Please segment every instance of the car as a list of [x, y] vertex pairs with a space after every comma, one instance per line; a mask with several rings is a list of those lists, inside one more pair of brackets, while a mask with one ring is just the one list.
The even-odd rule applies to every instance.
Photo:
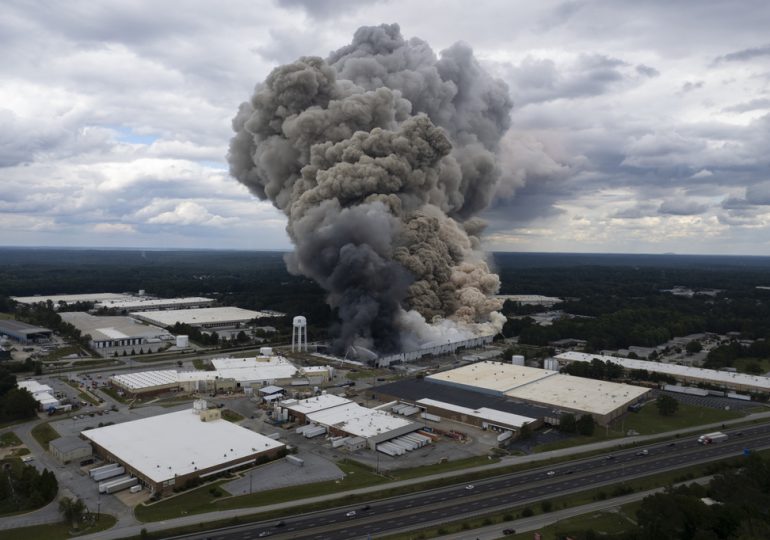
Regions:
[[637, 452], [636, 453], [637, 456], [645, 456], [649, 454], [649, 451], [646, 449], [644, 449]]
[[570, 475], [574, 473], [574, 470], [567, 470], [565, 474], [568, 475]]
[[738, 432], [737, 434], [736, 432], [736, 437], [741, 437], [743, 436], [743, 432]]
[[675, 442], [671, 442], [666, 446], [670, 447], [674, 447], [676, 444]]
[[556, 474], [555, 471], [551, 470], [546, 473], [548, 477], [549, 476], [554, 476]]
[[355, 510], [351, 510], [346, 513], [346, 517], [354, 517], [356, 515], [356, 511]]
[[364, 505], [361, 509], [361, 511], [365, 511], [370, 510], [371, 506], [367, 504], [368, 505]]
[[502, 530], [502, 534], [507, 535], [512, 535], [516, 533], [515, 529], [507, 528]]
[[472, 484], [469, 484], [465, 486], [466, 491], [467, 490], [472, 490], [476, 487]]
[[266, 537], [270, 535], [270, 532], [265, 530], [266, 531], [261, 531], [258, 535], [258, 537]]
[[610, 460], [615, 459], [615, 456], [613, 455], [607, 455], [602, 459], [606, 460]]
[[280, 521], [276, 523], [275, 527], [281, 527], [285, 526], [285, 522], [284, 521]]

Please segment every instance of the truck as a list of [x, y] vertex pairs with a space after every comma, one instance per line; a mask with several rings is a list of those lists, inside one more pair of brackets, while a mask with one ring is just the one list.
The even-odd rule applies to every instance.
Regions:
[[697, 440], [698, 443], [703, 445], [712, 444], [718, 442], [722, 442], [728, 439], [728, 435], [724, 433], [720, 432], [714, 432], [712, 433], [708, 433], [700, 436]]

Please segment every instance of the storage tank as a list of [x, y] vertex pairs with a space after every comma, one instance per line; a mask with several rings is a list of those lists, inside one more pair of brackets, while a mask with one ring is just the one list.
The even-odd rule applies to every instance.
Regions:
[[272, 347], [260, 347], [259, 352], [260, 350], [260, 356], [271, 356], [273, 355], [273, 351]]
[[559, 361], [553, 358], [548, 358], [544, 360], [544, 369], [552, 370], [555, 371], [559, 371]]
[[523, 366], [525, 365], [525, 357], [522, 355], [512, 355], [511, 359], [511, 363], [514, 365]]
[[185, 348], [189, 346], [189, 336], [187, 335], [180, 335], [176, 336], [176, 347], [181, 348]]

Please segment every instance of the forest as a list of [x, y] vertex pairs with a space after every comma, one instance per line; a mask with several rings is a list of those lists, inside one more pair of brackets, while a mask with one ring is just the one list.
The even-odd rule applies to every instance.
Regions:
[[[506, 303], [504, 312], [512, 317], [502, 332], [507, 337], [518, 336], [521, 344], [543, 345], [562, 338], [586, 339], [588, 352], [632, 346], [655, 346], [673, 337], [702, 332], [740, 332], [742, 338], [755, 340], [770, 338], [770, 290], [758, 287], [770, 287], [770, 257], [743, 257], [650, 255], [497, 253], [490, 255], [490, 264], [501, 277], [501, 294], [540, 294], [565, 299], [556, 307], [570, 315], [545, 328], [526, 316], [539, 308]], [[283, 252], [113, 250], [0, 248], [0, 312], [14, 309], [7, 297], [39, 294], [144, 291], [158, 297], [199, 296], [214, 297], [223, 304], [250, 309], [270, 309], [288, 314], [283, 320], [275, 320], [280, 335], [285, 333], [293, 315], [306, 315], [312, 339], [322, 339], [334, 331], [335, 313], [324, 303], [325, 292], [311, 280], [287, 272]], [[712, 365], [730, 365], [740, 354], [769, 353], [759, 345], [753, 351], [731, 350], [716, 354]], [[677, 286], [720, 291], [713, 296], [703, 295], [682, 298], [663, 291]]]

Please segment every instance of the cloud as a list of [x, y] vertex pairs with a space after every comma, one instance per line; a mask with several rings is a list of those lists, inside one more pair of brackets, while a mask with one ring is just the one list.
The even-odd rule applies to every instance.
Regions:
[[136, 228], [130, 224], [118, 223], [97, 223], [93, 225], [93, 231], [100, 234], [112, 234], [116, 233], [127, 234], [133, 234], [137, 232]]
[[657, 69], [643, 64], [640, 64], [635, 67], [636, 72], [640, 74], [650, 78], [657, 77], [661, 74]]
[[746, 200], [749, 204], [758, 205], [770, 205], [770, 181], [762, 182], [762, 183], [750, 186], [746, 190]]
[[702, 169], [696, 173], [689, 177], [693, 179], [704, 178], [708, 178], [713, 176], [713, 172], [707, 169]]
[[748, 48], [717, 57], [714, 61], [715, 63], [722, 62], [739, 62], [748, 61], [760, 57], [770, 56], [770, 45], [764, 45], [764, 46]]
[[770, 98], [758, 98], [752, 100], [727, 107], [722, 109], [723, 112], [731, 112], [742, 113], [757, 110], [770, 109]]
[[690, 199], [678, 198], [676, 199], [669, 199], [665, 201], [659, 206], [658, 211], [660, 214], [682, 216], [689, 216], [703, 214], [709, 206]]
[[233, 218], [227, 218], [210, 213], [207, 209], [197, 202], [191, 201], [183, 201], [175, 205], [173, 209], [158, 214], [148, 219], [146, 223], [165, 225], [179, 225], [188, 226], [192, 225], [205, 226], [222, 227], [237, 220]]

